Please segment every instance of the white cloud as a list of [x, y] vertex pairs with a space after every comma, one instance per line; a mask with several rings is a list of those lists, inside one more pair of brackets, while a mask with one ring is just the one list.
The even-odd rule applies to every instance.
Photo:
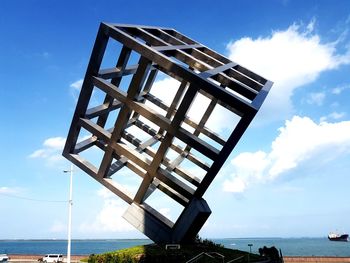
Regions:
[[4, 186], [2, 187], [0, 187], [0, 194], [14, 194], [18, 192], [18, 188], [12, 188]]
[[337, 120], [342, 118], [347, 114], [344, 112], [339, 112], [341, 113], [336, 112], [332, 112], [332, 113], [328, 115], [333, 119]]
[[33, 152], [33, 153], [28, 156], [31, 158], [46, 158], [47, 156], [46, 150], [42, 149], [40, 149]]
[[333, 88], [331, 92], [333, 93], [331, 94], [337, 95], [341, 94], [343, 92], [348, 89], [350, 89], [350, 85], [342, 85], [344, 86], [340, 86]]
[[79, 229], [82, 232], [86, 234], [90, 233], [93, 234], [104, 233], [108, 233], [127, 232], [135, 230], [122, 216], [126, 209], [127, 205], [120, 200], [113, 199], [114, 195], [110, 193], [108, 189], [103, 189], [98, 191], [97, 195], [103, 198], [103, 205], [101, 210], [97, 213], [95, 218], [91, 221], [86, 221], [80, 224]]
[[80, 79], [70, 84], [70, 87], [76, 90], [80, 91], [81, 88], [83, 83], [83, 79]]
[[101, 189], [97, 191], [97, 194], [98, 196], [104, 198], [102, 199], [107, 199], [115, 197], [114, 196], [114, 195], [109, 189], [105, 188], [101, 188]]
[[264, 105], [260, 116], [265, 122], [284, 119], [291, 115], [293, 111], [293, 106], [291, 100], [294, 90], [315, 81], [322, 72], [334, 69], [343, 64], [349, 64], [350, 60], [350, 52], [343, 54], [337, 54], [336, 42], [328, 43], [322, 43], [319, 35], [313, 33], [314, 25], [314, 21], [303, 30], [300, 26], [295, 24], [283, 31], [274, 31], [271, 36], [254, 39], [247, 37], [228, 43], [227, 48], [231, 59], [267, 78], [275, 83], [271, 90]]
[[338, 120], [346, 116], [346, 113], [344, 112], [333, 112], [331, 113], [326, 116], [324, 116], [320, 118], [320, 122], [324, 122], [328, 120], [329, 119]]
[[[239, 118], [234, 114], [220, 105], [217, 105], [214, 110], [207, 122], [205, 125], [215, 132], [220, 133], [225, 129], [232, 129], [237, 122]], [[181, 82], [169, 77], [164, 78], [164, 79], [156, 81], [152, 87], [151, 92], [152, 94], [170, 106], [173, 99], [179, 86]], [[190, 119], [198, 123], [201, 119], [205, 112], [211, 100], [201, 94], [197, 93], [197, 94], [191, 105], [187, 114]], [[160, 112], [162, 111], [158, 108], [153, 104], [149, 102], [146, 102], [146, 105]], [[158, 128], [153, 124], [143, 118], [141, 119], [148, 125], [154, 128]]]
[[307, 98], [307, 103], [310, 104], [314, 104], [318, 106], [322, 106], [323, 103], [326, 96], [324, 92], [319, 92], [317, 93], [312, 93], [310, 94], [308, 100]]
[[236, 177], [229, 180], [225, 180], [223, 184], [223, 189], [226, 193], [227, 192], [241, 193], [245, 191], [247, 186], [245, 182], [242, 178], [238, 177]]
[[312, 33], [314, 31], [316, 20], [314, 17], [311, 22], [307, 25], [306, 29], [306, 33]]
[[61, 155], [66, 139], [62, 137], [54, 137], [46, 139], [43, 143], [43, 147], [40, 149], [36, 150], [27, 157], [32, 158], [41, 158], [46, 160], [47, 164], [51, 165], [56, 163], [59, 161], [63, 160], [63, 158]]
[[[74, 100], [77, 101], [78, 99], [80, 90], [81, 90], [84, 79], [80, 79], [70, 84], [70, 93]], [[94, 95], [94, 92], [93, 93]]]
[[[318, 78], [320, 74], [326, 71], [335, 69], [341, 65], [350, 63], [350, 52], [343, 54], [337, 53], [337, 46], [340, 42], [322, 42], [321, 37], [314, 32], [315, 20], [313, 20], [305, 27], [294, 24], [285, 30], [277, 31], [272, 32], [270, 36], [254, 39], [247, 37], [228, 43], [227, 48], [231, 59], [265, 77], [273, 81], [274, 85], [269, 94], [258, 119], [259, 123], [266, 123], [277, 120], [284, 120], [292, 116], [294, 110], [292, 100], [292, 95], [296, 89], [313, 82]], [[151, 92], [169, 105], [173, 98], [180, 83], [172, 78], [166, 78], [155, 82]], [[210, 127], [214, 127], [214, 131], [219, 132], [230, 127], [232, 123], [236, 122], [234, 115], [226, 110], [216, 107], [215, 111], [206, 124]], [[199, 120], [207, 107], [209, 100], [202, 95], [198, 95], [195, 102], [189, 112], [189, 116], [195, 120]], [[326, 95], [322, 92], [312, 93], [306, 101], [311, 104], [322, 105]], [[334, 88], [334, 92], [338, 92]]]
[[[239, 167], [238, 174], [242, 173], [249, 174], [249, 176], [261, 177], [261, 171], [262, 171], [268, 166], [267, 155], [266, 153], [262, 151], [257, 151], [259, 152], [251, 153], [248, 152], [238, 155], [235, 159], [231, 160], [231, 164], [235, 166], [235, 167]], [[253, 167], [252, 163], [254, 163]]]
[[270, 152], [266, 152], [260, 151], [253, 153], [248, 152], [240, 154], [231, 161], [233, 168], [233, 172], [230, 179], [224, 181], [223, 190], [230, 192], [242, 192], [253, 183], [262, 183], [274, 180], [292, 170], [303, 165], [307, 160], [311, 163], [315, 163], [319, 166], [326, 161], [330, 161], [337, 158], [342, 154], [348, 154], [350, 151], [350, 121], [346, 121], [335, 123], [322, 122], [318, 124], [307, 117], [294, 116], [291, 120], [286, 122], [284, 127], [279, 129], [280, 133], [272, 143]]
[[45, 140], [43, 144], [45, 147], [57, 150], [59, 150], [63, 149], [66, 139], [62, 137], [53, 137]]
[[62, 221], [55, 220], [50, 228], [50, 232], [57, 233], [62, 233], [67, 231], [67, 225], [61, 222]]
[[180, 82], [175, 79], [168, 77], [165, 78], [161, 80], [157, 80], [153, 85], [150, 92], [158, 98], [162, 100], [164, 102], [165, 102], [169, 107], [175, 95], [177, 90], [180, 85]]

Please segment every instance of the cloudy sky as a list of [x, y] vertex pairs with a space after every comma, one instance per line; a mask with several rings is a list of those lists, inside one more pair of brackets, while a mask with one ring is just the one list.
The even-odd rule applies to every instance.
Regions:
[[[0, 209], [5, 216], [0, 217], [0, 239], [17, 238], [65, 238], [67, 233], [68, 193], [69, 177], [63, 170], [69, 169], [70, 165], [61, 154], [100, 21], [172, 27], [274, 82], [272, 89], [264, 105], [204, 196], [213, 212], [200, 234], [204, 237], [276, 237], [325, 236], [331, 230], [350, 231], [350, 206], [347, 201], [350, 197], [350, 108], [349, 104], [350, 96], [350, 1], [339, 0], [336, 5], [331, 1], [304, 1], [282, 0], [260, 1], [155, 1], [136, 2], [116, 1], [19, 1], [2, 0], [0, 10], [0, 108], [1, 112], [0, 147]], [[144, 238], [121, 217], [126, 208], [124, 202], [106, 190], [82, 171], [74, 171], [73, 238]], [[150, 200], [166, 216], [174, 219], [180, 210], [166, 199]], [[171, 89], [177, 83], [165, 77], [157, 82], [154, 89], [165, 101], [171, 92], [161, 87]], [[217, 131], [225, 130], [232, 120], [220, 112], [210, 121]], [[126, 172], [121, 177], [125, 185], [135, 190], [135, 183]], [[194, 108], [190, 113], [195, 119], [200, 108]]]

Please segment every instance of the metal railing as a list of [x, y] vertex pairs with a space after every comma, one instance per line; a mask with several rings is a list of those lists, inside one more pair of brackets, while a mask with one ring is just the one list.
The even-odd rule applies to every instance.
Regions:
[[216, 252], [201, 252], [201, 253], [191, 259], [186, 262], [187, 263], [193, 263], [197, 261], [203, 257], [205, 256], [209, 257], [213, 259], [222, 259], [222, 263], [224, 263], [225, 257], [222, 255]]
[[227, 262], [225, 263], [231, 263], [239, 260], [245, 257], [244, 255], [239, 257], [238, 257]]

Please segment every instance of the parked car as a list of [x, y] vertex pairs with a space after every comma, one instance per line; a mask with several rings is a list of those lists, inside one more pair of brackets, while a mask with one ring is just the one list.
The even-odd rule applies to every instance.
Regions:
[[38, 259], [38, 261], [46, 263], [56, 263], [63, 262], [63, 255], [61, 254], [48, 254], [43, 257]]
[[10, 259], [9, 258], [7, 254], [0, 254], [0, 262], [6, 262]]

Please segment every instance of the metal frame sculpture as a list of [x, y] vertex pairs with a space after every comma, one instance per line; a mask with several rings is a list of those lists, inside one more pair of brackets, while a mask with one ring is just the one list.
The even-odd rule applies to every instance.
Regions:
[[[94, 46], [63, 153], [65, 157], [130, 205], [123, 217], [156, 243], [182, 243], [192, 241], [212, 212], [202, 197], [259, 109], [269, 92], [272, 82], [267, 80], [173, 29], [156, 27], [101, 23]], [[147, 199], [155, 190], [159, 190], [184, 207], [175, 223], [147, 203]], [[166, 103], [151, 92], [158, 72], [180, 82], [171, 103]], [[219, 108], [235, 116], [237, 122], [229, 123], [232, 127], [227, 136], [213, 131], [216, 127], [209, 127], [211, 115]], [[132, 194], [113, 179], [123, 173], [118, 171], [126, 168], [142, 178], [135, 194]], [[208, 102], [199, 120], [192, 119], [187, 113], [196, 101], [196, 96], [203, 96]], [[114, 45], [120, 54], [115, 66], [103, 68], [110, 55], [106, 48]], [[91, 160], [96, 158], [83, 153], [94, 148], [102, 152], [100, 160]], [[99, 105], [91, 106], [96, 92], [103, 93], [103, 99]], [[178, 157], [171, 159], [167, 154], [170, 148]], [[140, 132], [130, 132], [131, 127], [137, 128]], [[198, 170], [202, 171], [202, 177], [197, 174]], [[141, 131], [149, 137], [140, 136]], [[183, 163], [193, 167], [188, 169]]]

